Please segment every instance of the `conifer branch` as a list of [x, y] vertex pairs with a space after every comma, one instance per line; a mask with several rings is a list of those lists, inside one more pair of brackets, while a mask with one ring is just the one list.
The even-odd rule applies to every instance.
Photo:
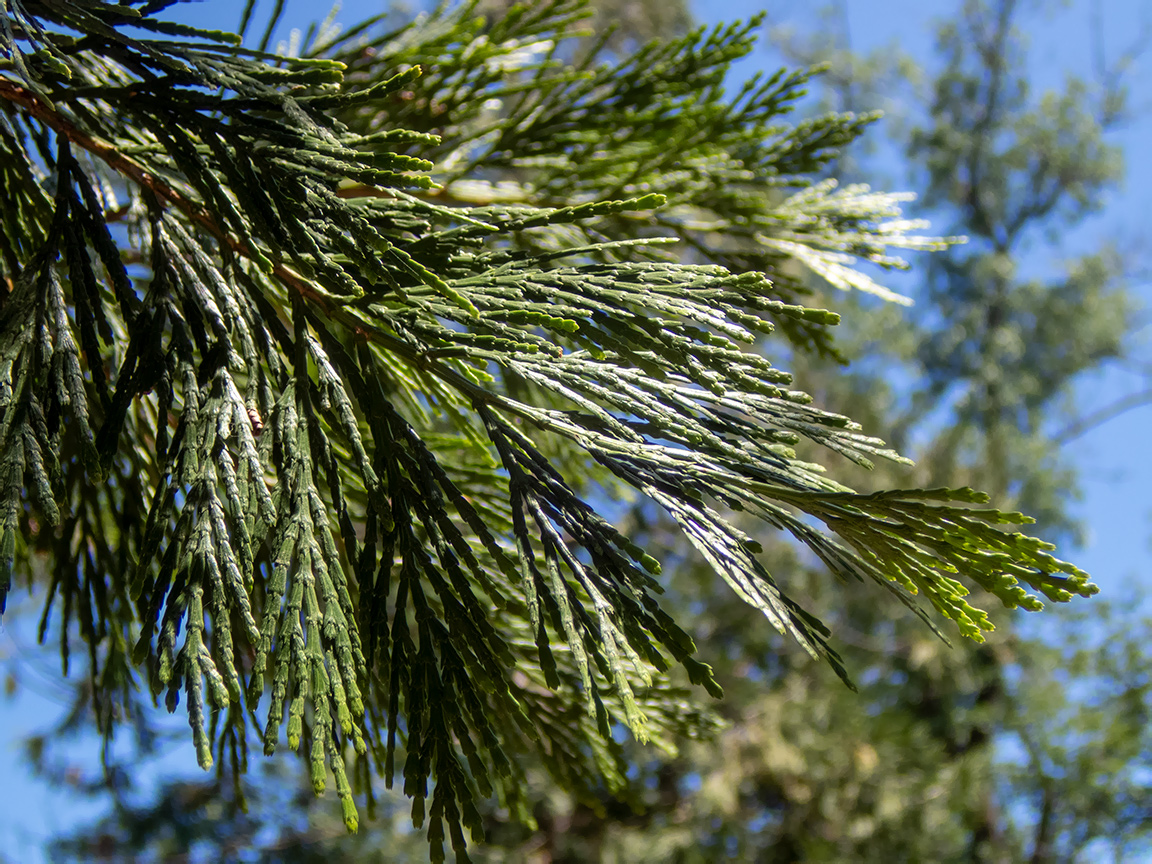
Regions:
[[438, 859], [448, 838], [459, 856], [482, 829], [473, 799], [494, 793], [516, 808], [529, 762], [540, 760], [578, 789], [624, 783], [616, 723], [645, 740], [666, 741], [683, 726], [667, 708], [681, 699], [670, 668], [716, 697], [721, 688], [661, 600], [660, 563], [596, 511], [594, 483], [619, 483], [663, 507], [720, 577], [778, 628], [849, 680], [827, 628], [791, 598], [726, 512], [743, 509], [809, 547], [835, 575], [876, 582], [932, 624], [916, 595], [975, 640], [991, 621], [965, 599], [972, 584], [1011, 606], [1040, 607], [1028, 588], [1058, 602], [1095, 592], [1086, 575], [1033, 538], [1000, 530], [1027, 518], [994, 510], [972, 489], [855, 493], [797, 455], [804, 440], [865, 466], [898, 456], [848, 418], [816, 407], [762, 351], [779, 332], [797, 349], [832, 354], [835, 313], [800, 302], [813, 291], [800, 266], [832, 285], [895, 298], [855, 268], [857, 258], [902, 268], [891, 247], [940, 248], [899, 215], [900, 197], [810, 179], [874, 118], [833, 115], [790, 126], [779, 123], [807, 76], [781, 73], [721, 99], [720, 83], [731, 61], [752, 48], [748, 24], [695, 33], [600, 69], [560, 61], [580, 4], [555, 0], [488, 22], [447, 6], [421, 25], [323, 45], [323, 57], [284, 59], [238, 48], [235, 38], [168, 24], [125, 4], [24, 2], [56, 35], [21, 13], [18, 36], [0, 34], [13, 66], [0, 72], [0, 195], [0, 273], [13, 287], [0, 315], [0, 604], [12, 570], [38, 550], [54, 563], [42, 631], [59, 596], [64, 657], [77, 619], [104, 714], [143, 678], [172, 710], [183, 697], [200, 765], [215, 765], [227, 741], [304, 749], [317, 792], [333, 777], [347, 827], [359, 824], [351, 777], [399, 774]]

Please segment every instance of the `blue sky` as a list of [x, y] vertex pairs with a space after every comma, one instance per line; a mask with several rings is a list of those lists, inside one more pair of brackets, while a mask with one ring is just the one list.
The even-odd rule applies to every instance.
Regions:
[[[1149, 541], [1152, 531], [1152, 460], [1144, 459], [1150, 408], [1132, 410], [1074, 441], [1071, 454], [1082, 475], [1084, 498], [1075, 508], [1088, 525], [1088, 541], [1074, 556], [1107, 592], [1121, 598], [1149, 583]], [[16, 670], [20, 685], [16, 699], [0, 699], [0, 779], [0, 860], [33, 864], [42, 860], [42, 844], [53, 833], [95, 816], [97, 806], [36, 782], [21, 765], [15, 743], [27, 733], [50, 724], [60, 711], [57, 652], [51, 647], [38, 653], [31, 628], [20, 625], [18, 615], [8, 615], [0, 639], [0, 658], [6, 670]], [[1106, 207], [1067, 238], [1062, 251], [1037, 244], [1023, 264], [1039, 274], [1060, 266], [1061, 257], [1093, 249], [1109, 238], [1134, 249], [1151, 249], [1152, 213], [1152, 161], [1142, 157], [1152, 133], [1152, 59], [1145, 56], [1129, 72], [1136, 118], [1112, 137], [1127, 155], [1128, 178], [1123, 188], [1108, 193]], [[933, 21], [956, 8], [953, 0], [871, 0], [844, 4], [851, 47], [860, 53], [895, 45], [924, 65], [932, 66]], [[1090, 3], [1079, 0], [1052, 13], [1030, 12], [1031, 71], [1039, 87], [1059, 85], [1067, 73], [1090, 77], [1093, 59], [1088, 34]], [[772, 23], [792, 25], [799, 31], [822, 25], [809, 4], [800, 0], [732, 0], [693, 3], [695, 15], [706, 23], [745, 17], [767, 10]], [[1118, 56], [1152, 11], [1139, 0], [1102, 1], [1106, 56]], [[1075, 402], [1087, 412], [1146, 386], [1143, 375], [1113, 368], [1080, 383]], [[235, 27], [238, 5], [232, 0], [207, 0], [179, 9], [181, 19], [217, 28]], [[325, 3], [288, 0], [288, 26], [299, 26], [327, 11]], [[1147, 306], [1152, 297], [1152, 253], [1136, 256], [1134, 284]], [[346, 0], [338, 19], [348, 23], [385, 8], [381, 0]], [[162, 760], [164, 770], [196, 770], [190, 745]], [[777, 66], [779, 57], [764, 48], [744, 62], [742, 73]], [[40, 601], [12, 597], [9, 608], [35, 608]], [[901, 166], [894, 161], [889, 171], [897, 178]]]

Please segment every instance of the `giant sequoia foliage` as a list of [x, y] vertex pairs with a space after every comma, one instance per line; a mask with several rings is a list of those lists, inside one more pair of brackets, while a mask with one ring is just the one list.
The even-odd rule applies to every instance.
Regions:
[[846, 678], [827, 629], [771, 576], [755, 541], [725, 515], [741, 509], [801, 543], [836, 576], [883, 588], [935, 628], [941, 616], [976, 640], [991, 622], [965, 598], [973, 587], [1026, 610], [1096, 591], [1085, 575], [1038, 540], [1003, 528], [1027, 517], [985, 508], [986, 498], [968, 488], [853, 492], [794, 451], [804, 441], [862, 464], [899, 457], [831, 406], [817, 407], [767, 355], [803, 351], [835, 357], [834, 313], [804, 306], [808, 276], [897, 299], [854, 265], [903, 266], [890, 247], [939, 248], [899, 216], [898, 197], [819, 180], [828, 164], [873, 118], [841, 113], [789, 124], [807, 75], [781, 72], [726, 97], [720, 86], [728, 65], [751, 49], [750, 25], [697, 33], [621, 57], [575, 42], [582, 7], [569, 2], [528, 4], [485, 18], [471, 6], [444, 8], [403, 25], [381, 17], [338, 35], [329, 26], [310, 33], [292, 58], [266, 53], [271, 25], [257, 46], [156, 18], [170, 2], [8, 0], [0, 9], [0, 274], [8, 288], [0, 314], [0, 598], [22, 580], [45, 595], [40, 636], [83, 645], [97, 723], [105, 735], [140, 710], [139, 688], [185, 708], [200, 762], [242, 773], [251, 740], [307, 753], [314, 789], [334, 781], [349, 828], [358, 825], [354, 789], [398, 774], [437, 856], [481, 833], [476, 796], [492, 796], [524, 821], [525, 766], [542, 763], [576, 797], [625, 783], [620, 728], [660, 743], [703, 719], [669, 667], [717, 697], [721, 689], [661, 595], [660, 564], [599, 511], [608, 496], [640, 495], [660, 506], [736, 595]]

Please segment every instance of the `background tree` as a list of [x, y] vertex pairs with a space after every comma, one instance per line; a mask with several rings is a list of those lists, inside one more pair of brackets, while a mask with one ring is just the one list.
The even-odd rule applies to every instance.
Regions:
[[[478, 205], [468, 216], [494, 218], [481, 208], [492, 209], [496, 200], [567, 206], [587, 198], [603, 197], [606, 188], [616, 195], [623, 176], [628, 180], [621, 191], [659, 189], [672, 192], [672, 205], [654, 218], [660, 229], [674, 232], [694, 250], [697, 260], [721, 261], [736, 270], [759, 269], [774, 273], [775, 289], [782, 298], [794, 300], [813, 290], [812, 282], [804, 273], [815, 270], [839, 287], [852, 286], [883, 291], [868, 279], [843, 266], [843, 250], [860, 251], [860, 242], [868, 242], [867, 227], [879, 218], [892, 214], [891, 200], [854, 190], [832, 194], [829, 186], [819, 186], [810, 193], [789, 196], [788, 184], [797, 180], [776, 180], [755, 194], [758, 176], [732, 172], [714, 150], [717, 130], [731, 128], [731, 116], [719, 111], [719, 102], [704, 102], [707, 111], [693, 115], [688, 102], [656, 104], [662, 110], [630, 126], [608, 112], [597, 118], [579, 116], [582, 137], [573, 137], [574, 123], [551, 118], [530, 98], [514, 106], [493, 104], [484, 75], [495, 75], [494, 81], [510, 72], [523, 76], [515, 68], [521, 59], [504, 63], [481, 55], [468, 82], [468, 74], [456, 79], [450, 63], [442, 59], [440, 71], [433, 63], [424, 79], [428, 88], [423, 96], [416, 89], [399, 91], [398, 106], [388, 120], [418, 132], [443, 132], [444, 150], [434, 152], [438, 144], [426, 141], [429, 146], [422, 154], [435, 157], [443, 190], [438, 197], [443, 205]], [[711, 841], [698, 847], [699, 839], [708, 833], [687, 833], [684, 819], [675, 824], [676, 814], [684, 811], [693, 776], [701, 774], [673, 761], [651, 763], [635, 778], [609, 775], [608, 786], [590, 786], [577, 790], [577, 803], [551, 808], [547, 804], [537, 804], [542, 833], [525, 838], [498, 810], [488, 816], [490, 835], [512, 844], [543, 846], [555, 857], [565, 854], [561, 846], [570, 845], [569, 855], [608, 854], [614, 848], [633, 854], [681, 848], [683, 854], [711, 855], [720, 850], [751, 855], [765, 846], [772, 833], [763, 829], [771, 825], [773, 812], [786, 811], [780, 822], [794, 849], [810, 855], [841, 855], [853, 844], [878, 852], [884, 842], [897, 849], [924, 826], [906, 806], [893, 818], [877, 819], [874, 812], [891, 811], [893, 803], [910, 801], [909, 789], [920, 788], [925, 801], [940, 797], [931, 794], [938, 787], [924, 783], [942, 776], [935, 760], [927, 768], [908, 764], [903, 791], [884, 802], [872, 800], [868, 789], [845, 799], [846, 787], [859, 784], [860, 775], [871, 776], [879, 751], [866, 739], [851, 750], [857, 771], [842, 773], [846, 749], [825, 746], [830, 781], [816, 795], [802, 790], [809, 768], [821, 764], [819, 759], [801, 748], [802, 756], [785, 754], [794, 764], [800, 758], [805, 778], [793, 778], [791, 793], [773, 787], [789, 787], [780, 781], [778, 765], [770, 760], [758, 780], [753, 770], [754, 793], [749, 800], [740, 795], [718, 804], [708, 819]], [[728, 676], [733, 684], [747, 684], [743, 680], [748, 674], [766, 679], [772, 685], [767, 694], [779, 701], [790, 680], [794, 695], [797, 682], [811, 679], [812, 670], [781, 652], [781, 646], [771, 639], [757, 639], [762, 628], [735, 609], [708, 609], [701, 614], [701, 628], [709, 637], [707, 653], [726, 645], [725, 653], [716, 653], [718, 669], [748, 648], [755, 659], [751, 664], [742, 661]], [[676, 43], [670, 49], [649, 48], [641, 57], [605, 74], [644, 90], [660, 92], [675, 83], [689, 96], [701, 89], [701, 81], [714, 80], [726, 61], [739, 52], [731, 46], [745, 46], [737, 31], [704, 46], [715, 46], [710, 65], [691, 52], [701, 41]], [[996, 671], [983, 674], [982, 667], [997, 665], [986, 657], [977, 660], [974, 674], [957, 676], [955, 668], [944, 669], [940, 677], [961, 684], [959, 693], [947, 692], [938, 700], [942, 705], [938, 713], [904, 731], [904, 737], [882, 755], [895, 757], [914, 751], [915, 736], [929, 733], [928, 741], [943, 740], [963, 757], [970, 749], [986, 752], [987, 734], [979, 719], [956, 726], [952, 701], [967, 699], [976, 692], [977, 712], [997, 695]], [[887, 608], [877, 607], [873, 599], [845, 606], [843, 594], [827, 595], [826, 578], [796, 551], [781, 547], [769, 553], [768, 560], [777, 565], [771, 572], [793, 575], [789, 582], [827, 606], [828, 615], [852, 628], [846, 632], [874, 633], [882, 627], [880, 620], [891, 622]], [[453, 53], [476, 43], [464, 43], [458, 32], [444, 31], [439, 41], [435, 37], [417, 46], [405, 45], [405, 33], [394, 33], [374, 43], [358, 44], [344, 57], [349, 60], [349, 81], [362, 73], [366, 83], [378, 74], [374, 69], [394, 67], [408, 57], [458, 58]], [[540, 256], [572, 243], [571, 229], [576, 231], [579, 243], [595, 244], [606, 237], [641, 239], [651, 230], [652, 223], [606, 212], [590, 232], [586, 225], [560, 226], [563, 217], [546, 220], [534, 236], [510, 236], [513, 249]], [[826, 809], [829, 801], [849, 801], [861, 812], [861, 820], [871, 819], [878, 827], [862, 830], [857, 819], [847, 836], [828, 836], [834, 826], [831, 821], [822, 830], [800, 829], [801, 822]], [[802, 125], [789, 134], [809, 147], [843, 143], [859, 130], [859, 121], [836, 117]], [[831, 356], [835, 350], [824, 331], [803, 318], [781, 321], [796, 345], [817, 355]], [[506, 371], [502, 383], [524, 403], [555, 412], [560, 403], [540, 401], [547, 394], [532, 392], [531, 384], [540, 380]], [[614, 132], [633, 147], [625, 164], [597, 164], [600, 142]], [[769, 151], [773, 164], [778, 170], [781, 160], [807, 171], [818, 168], [821, 160], [804, 155], [804, 148], [789, 144]], [[641, 507], [634, 515], [636, 537], [651, 532], [654, 543], [666, 543], [673, 552], [682, 552], [655, 520], [653, 513]], [[946, 810], [954, 830], [944, 833], [962, 840], [982, 842], [978, 829], [973, 839], [963, 800]], [[379, 134], [379, 112], [360, 107], [341, 116], [350, 129], [362, 129], [364, 134]], [[646, 815], [631, 820], [634, 824], [611, 824], [589, 818], [597, 812], [619, 812], [619, 806], [646, 804]], [[691, 591], [701, 574], [686, 569], [673, 585], [675, 596], [671, 599], [687, 602], [691, 596], [711, 598], [712, 590]], [[580, 465], [579, 458], [563, 441], [549, 442], [546, 453], [560, 464]], [[821, 728], [812, 719], [837, 717], [818, 704], [818, 699], [805, 700], [813, 708], [811, 715], [791, 719], [797, 728]], [[702, 783], [696, 801], [703, 806], [707, 798], [704, 791], [717, 792], [722, 787], [743, 789], [743, 783], [729, 786], [729, 776]], [[669, 150], [667, 138], [649, 139], [646, 151], [642, 134], [658, 130], [684, 133], [679, 147]], [[747, 755], [739, 746], [721, 763], [729, 769], [749, 770]], [[497, 37], [509, 35], [495, 28], [517, 24], [514, 16], [487, 24], [487, 35], [494, 43]], [[906, 667], [918, 671], [935, 652], [904, 659]], [[963, 769], [973, 776], [973, 787], [981, 787], [981, 770], [987, 766], [978, 762]], [[731, 716], [748, 732], [748, 716], [738, 702]], [[838, 377], [823, 370], [828, 395], [837, 395]], [[906, 691], [915, 705], [932, 705], [925, 692]], [[533, 16], [520, 16], [528, 20], [521, 44], [547, 29], [531, 30]], [[426, 423], [433, 433], [444, 433], [444, 419], [432, 417]], [[755, 151], [736, 151], [744, 167], [755, 163]], [[368, 191], [356, 186], [341, 188], [341, 193], [351, 199]], [[819, 367], [809, 368], [801, 356], [792, 357], [818, 381]], [[868, 253], [873, 259], [893, 264], [877, 246]], [[914, 636], [909, 643], [899, 643], [901, 656], [921, 641]], [[778, 837], [770, 845], [783, 855], [789, 850]], [[636, 94], [621, 100], [626, 109], [640, 103]], [[793, 93], [798, 80], [785, 79], [783, 93]], [[953, 784], [958, 799], [965, 799], [966, 783]], [[653, 844], [652, 829], [660, 827], [669, 829]], [[708, 810], [699, 806], [691, 818], [704, 820]], [[537, 125], [513, 122], [517, 111]], [[924, 680], [928, 696], [940, 680]], [[733, 622], [731, 631], [725, 634], [716, 622]], [[749, 823], [746, 807], [757, 808], [757, 816]], [[712, 163], [694, 161], [695, 148]], [[716, 813], [725, 814], [720, 831], [715, 828]], [[606, 254], [605, 248], [585, 249], [585, 254]], [[873, 699], [892, 698], [877, 687]], [[846, 731], [838, 723], [829, 729], [830, 735]], [[752, 746], [751, 751], [764, 755], [769, 751], [763, 746]], [[852, 712], [852, 702], [843, 700], [839, 708]], [[384, 48], [395, 50], [397, 44], [410, 53], [388, 53]], [[645, 71], [629, 82], [629, 69]], [[721, 212], [731, 220], [727, 224], [714, 220]], [[591, 90], [597, 96], [612, 95], [612, 90]], [[555, 149], [549, 150], [548, 132], [555, 136]], [[762, 823], [761, 830], [749, 833], [747, 826]], [[427, 93], [445, 93], [452, 98], [434, 98]], [[620, 765], [625, 765], [625, 750], [618, 750]], [[525, 150], [534, 154], [529, 161], [520, 156]], [[706, 75], [693, 79], [702, 64]], [[687, 828], [693, 832], [702, 826], [693, 822]], [[539, 71], [531, 84], [541, 86]], [[602, 78], [598, 87], [607, 88], [610, 82]], [[862, 382], [846, 382], [850, 391]], [[778, 456], [787, 453], [774, 442]], [[810, 808], [797, 807], [800, 797]], [[553, 788], [552, 800], [564, 787]], [[459, 147], [460, 140], [471, 142], [468, 147]], [[542, 113], [554, 126], [539, 120]], [[435, 348], [433, 351], [452, 351], [457, 348]], [[669, 111], [677, 119], [670, 127]], [[714, 218], [710, 226], [701, 216]], [[676, 724], [669, 724], [670, 734], [676, 731]], [[836, 819], [836, 827], [843, 827], [843, 819]], [[741, 131], [758, 130], [754, 124]], [[475, 171], [484, 169], [479, 181]], [[874, 398], [878, 390], [866, 390]], [[396, 220], [395, 212], [385, 218]], [[773, 809], [774, 799], [782, 802]], [[479, 100], [478, 93], [490, 96]], [[787, 718], [779, 718], [779, 723], [787, 723]]]

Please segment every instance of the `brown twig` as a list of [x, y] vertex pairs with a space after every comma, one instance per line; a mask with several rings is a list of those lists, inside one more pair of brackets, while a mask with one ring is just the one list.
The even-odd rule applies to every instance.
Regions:
[[[225, 231], [202, 205], [192, 200], [133, 160], [118, 151], [114, 146], [83, 131], [48, 106], [30, 90], [11, 81], [0, 78], [0, 98], [24, 109], [32, 116], [71, 142], [98, 157], [114, 170], [142, 187], [149, 189], [156, 197], [175, 207], [238, 255], [253, 260], [256, 256], [247, 245]], [[273, 274], [302, 297], [317, 305], [327, 314], [330, 310], [329, 300], [306, 281], [303, 277], [283, 264], [273, 263]]]
[[[256, 256], [248, 245], [227, 233], [216, 221], [208, 210], [117, 150], [114, 146], [83, 131], [49, 107], [31, 91], [11, 81], [0, 78], [0, 97], [24, 109], [31, 115], [76, 145], [100, 158], [114, 170], [150, 191], [159, 199], [175, 207], [238, 255], [253, 260]], [[310, 302], [327, 317], [347, 327], [359, 339], [380, 345], [434, 374], [474, 400], [495, 404], [520, 415], [527, 413], [523, 407], [483, 390], [448, 366], [419, 356], [408, 345], [379, 331], [334, 304], [299, 274], [281, 263], [273, 263], [273, 274], [301, 298]], [[369, 187], [356, 187], [357, 193], [362, 196]], [[527, 415], [533, 420], [540, 421], [533, 415]]]

